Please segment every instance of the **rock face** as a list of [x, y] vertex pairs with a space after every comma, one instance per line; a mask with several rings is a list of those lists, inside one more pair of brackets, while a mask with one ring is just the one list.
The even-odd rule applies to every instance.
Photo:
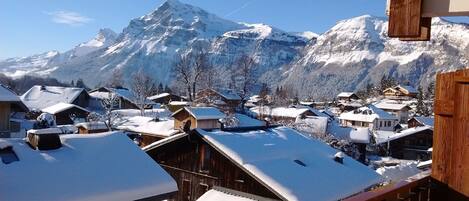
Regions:
[[385, 19], [369, 16], [362, 16], [342, 21], [321, 36], [311, 32], [289, 33], [264, 24], [253, 24], [237, 23], [220, 18], [199, 8], [173, 0], [169, 0], [150, 13], [139, 18], [131, 20], [128, 26], [118, 35], [108, 29], [101, 30], [95, 38], [63, 53], [53, 51], [29, 57], [8, 59], [0, 62], [0, 71], [11, 76], [19, 76], [27, 74], [52, 77], [68, 82], [81, 78], [90, 86], [95, 86], [109, 77], [114, 69], [119, 69], [127, 76], [141, 68], [159, 82], [170, 84], [175, 78], [173, 73], [175, 57], [180, 54], [202, 49], [207, 52], [212, 63], [222, 72], [222, 80], [229, 80], [229, 69], [242, 54], [252, 55], [257, 63], [256, 70], [259, 81], [269, 83], [273, 87], [280, 84], [292, 86], [300, 97], [331, 97], [343, 90], [351, 91], [359, 89], [369, 83], [377, 83], [384, 74], [390, 74], [403, 81], [408, 80], [414, 85], [427, 84], [434, 76], [437, 71], [461, 68], [468, 65], [469, 55], [469, 25], [452, 23], [437, 18], [433, 19], [432, 40], [428, 42], [404, 42], [386, 37], [387, 24]]

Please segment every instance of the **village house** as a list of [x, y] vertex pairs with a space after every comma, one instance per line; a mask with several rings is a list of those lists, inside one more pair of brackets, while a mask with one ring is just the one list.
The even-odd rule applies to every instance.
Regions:
[[431, 156], [427, 150], [432, 147], [433, 141], [433, 127], [427, 126], [419, 126], [398, 131], [394, 132], [388, 131], [377, 131], [375, 134], [375, 140], [377, 145], [379, 145], [381, 151], [381, 155], [386, 156], [390, 156], [394, 158], [400, 159], [413, 160], [429, 160]]
[[162, 93], [146, 98], [156, 103], [166, 105], [170, 102], [173, 101], [184, 101], [186, 100], [182, 97], [174, 94], [168, 93]]
[[242, 99], [235, 91], [228, 89], [216, 89], [206, 88], [208, 89], [201, 90], [197, 93], [195, 103], [203, 103], [208, 105], [206, 106], [214, 106], [228, 112], [234, 112], [237, 107], [241, 104]]
[[187, 107], [191, 106], [191, 103], [186, 101], [173, 101], [169, 102], [166, 106], [166, 107], [169, 111], [174, 113], [175, 112], [185, 107]]
[[61, 103], [67, 103], [76, 105], [84, 108], [88, 108], [90, 97], [86, 90], [82, 88], [67, 87], [51, 86], [35, 85], [21, 96], [21, 99], [30, 110], [39, 111], [47, 107]]
[[329, 117], [318, 110], [310, 107], [304, 106], [281, 107], [258, 106], [257, 106], [250, 109], [250, 112], [259, 119], [263, 120], [267, 118], [273, 121], [284, 121], [295, 122], [297, 118], [303, 119], [309, 116], [316, 116]]
[[346, 112], [355, 110], [361, 107], [363, 107], [363, 104], [357, 101], [352, 101], [348, 102], [341, 102], [337, 103], [337, 107], [339, 108], [341, 112]]
[[224, 118], [226, 115], [216, 108], [212, 107], [185, 107], [173, 113], [172, 117], [174, 118], [174, 129], [179, 129], [177, 130], [185, 131], [189, 129], [193, 129], [198, 128], [207, 129], [220, 128], [220, 119]]
[[234, 128], [208, 131], [201, 129], [196, 129], [186, 133], [181, 133], [149, 145], [143, 149], [175, 179], [180, 189], [174, 200], [195, 200], [215, 186], [226, 188], [275, 200], [338, 200], [350, 196], [374, 185], [380, 181], [380, 177], [372, 170], [340, 152], [321, 142], [307, 137], [290, 128], [284, 127], [260, 127], [251, 129]]
[[277, 201], [277, 200], [264, 197], [235, 190], [217, 186], [213, 186], [212, 188], [196, 200], [199, 201]]
[[395, 130], [395, 127], [398, 123], [398, 118], [380, 109], [373, 105], [362, 107], [353, 111], [342, 113], [339, 117], [340, 122], [342, 126], [351, 127], [366, 127], [372, 130], [380, 130], [391, 131]]
[[417, 116], [408, 120], [408, 127], [410, 128], [422, 126], [427, 126], [434, 127], [434, 117], [422, 117], [424, 116], [418, 117]]
[[83, 122], [87, 119], [86, 118], [90, 112], [86, 109], [76, 105], [67, 103], [61, 103], [63, 102], [52, 105], [41, 110], [42, 112], [50, 114], [54, 116], [54, 119], [57, 125], [75, 124], [77, 122]]
[[[138, 104], [134, 95], [129, 89], [123, 88], [100, 87], [100, 88], [95, 89], [90, 91], [89, 94], [92, 98], [93, 109], [94, 108], [100, 108], [101, 106], [101, 101], [104, 99], [108, 99], [113, 95], [117, 96], [118, 101], [114, 107], [114, 109], [140, 109]], [[147, 99], [145, 102], [145, 109], [151, 108], [151, 105], [153, 105], [153, 102]]]
[[407, 85], [399, 85], [397, 86], [388, 88], [384, 90], [383, 89], [383, 93], [386, 98], [393, 99], [403, 99], [416, 98], [418, 94], [418, 92], [414, 87]]
[[138, 147], [123, 133], [115, 132], [111, 133], [82, 135], [73, 134], [69, 135], [45, 134], [30, 134], [28, 140], [16, 139], [0, 140], [0, 171], [2, 175], [0, 186], [1, 200], [27, 201], [34, 200], [46, 200], [51, 201], [70, 200], [164, 200], [169, 198], [178, 190], [175, 180]]
[[109, 131], [109, 129], [105, 122], [102, 122], [94, 121], [92, 122], [84, 122], [76, 124], [74, 125], [76, 126], [78, 130], [78, 134], [87, 134], [100, 133]]
[[18, 96], [6, 86], [0, 84], [0, 138], [5, 137], [10, 137], [11, 132], [19, 132], [21, 125], [17, 122], [11, 121], [11, 117], [13, 113], [20, 112], [27, 112], [28, 108], [26, 107]]
[[399, 119], [399, 123], [406, 123], [409, 119], [409, 112], [411, 109], [407, 104], [397, 103], [387, 102], [382, 101], [373, 105], [393, 115]]
[[360, 99], [355, 93], [351, 92], [342, 92], [337, 95], [337, 101], [342, 102], [348, 102], [355, 101]]
[[153, 120], [142, 123], [135, 126], [128, 126], [120, 130], [124, 130], [129, 133], [133, 133], [138, 135], [136, 141], [139, 146], [143, 147], [148, 145], [159, 140], [169, 137], [176, 134], [181, 131], [174, 129], [174, 120], [170, 120], [158, 121]]

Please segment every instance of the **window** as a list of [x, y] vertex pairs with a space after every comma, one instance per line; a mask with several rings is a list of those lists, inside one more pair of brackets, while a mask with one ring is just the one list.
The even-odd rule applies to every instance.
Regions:
[[388, 121], [388, 127], [391, 127], [391, 121]]
[[0, 157], [2, 161], [4, 164], [8, 164], [17, 161], [19, 161], [19, 159], [15, 152], [14, 151], [10, 145], [9, 147], [8, 147], [1, 149], [0, 150]]
[[379, 126], [380, 127], [384, 126], [382, 125], [382, 121], [380, 121]]
[[294, 159], [294, 162], [301, 166], [306, 167], [306, 164], [300, 160], [296, 159], [295, 161]]

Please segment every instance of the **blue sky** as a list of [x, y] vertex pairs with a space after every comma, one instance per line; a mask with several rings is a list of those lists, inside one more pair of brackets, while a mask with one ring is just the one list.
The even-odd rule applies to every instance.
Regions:
[[[157, 8], [164, 0], [81, 0], [77, 1], [67, 0], [1, 0], [0, 5], [0, 42], [0, 59], [12, 57], [26, 56], [51, 50], [65, 51], [80, 43], [88, 40], [94, 36], [100, 28], [110, 28], [117, 32], [121, 31], [131, 19], [141, 16]], [[384, 16], [385, 0], [228, 0], [179, 0], [183, 2], [195, 5], [224, 18], [235, 21], [254, 23], [266, 23], [287, 31], [311, 31], [320, 33], [325, 31], [331, 27], [339, 20], [366, 14], [378, 16]], [[469, 17], [453, 19], [457, 21], [469, 22]]]

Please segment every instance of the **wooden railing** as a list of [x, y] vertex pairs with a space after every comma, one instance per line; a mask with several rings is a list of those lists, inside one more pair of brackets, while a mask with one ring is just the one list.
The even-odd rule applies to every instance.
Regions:
[[429, 201], [430, 197], [431, 181], [430, 172], [424, 172], [420, 174], [403, 181], [370, 191], [359, 194], [345, 199], [345, 201]]

